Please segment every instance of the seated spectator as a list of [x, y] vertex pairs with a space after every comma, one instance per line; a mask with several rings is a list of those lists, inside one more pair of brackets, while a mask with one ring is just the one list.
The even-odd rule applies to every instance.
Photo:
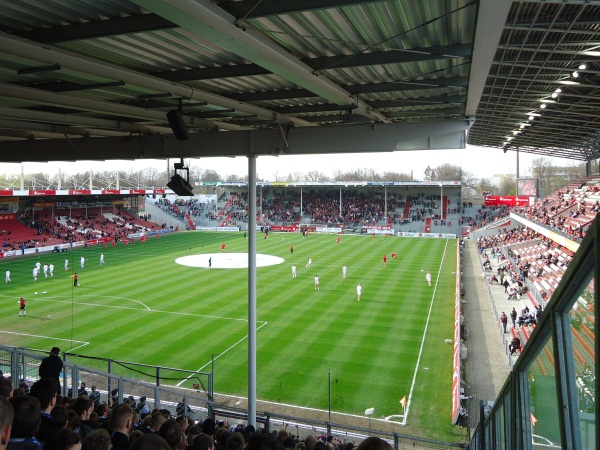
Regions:
[[519, 338], [515, 336], [509, 345], [510, 354], [512, 355], [517, 351], [521, 352], [521, 342]]

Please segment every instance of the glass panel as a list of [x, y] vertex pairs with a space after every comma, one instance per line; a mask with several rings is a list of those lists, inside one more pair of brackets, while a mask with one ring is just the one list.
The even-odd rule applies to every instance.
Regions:
[[495, 426], [496, 440], [496, 448], [502, 449], [506, 449], [505, 430], [505, 412], [504, 403], [502, 403], [498, 409], [497, 418], [498, 419]]
[[595, 337], [594, 285], [592, 280], [574, 304], [570, 313], [571, 336], [574, 360], [574, 364], [578, 396], [579, 415], [582, 449], [595, 449], [595, 419], [596, 415], [595, 404], [595, 379], [596, 375], [595, 364], [595, 352], [596, 346]]
[[560, 427], [558, 411], [557, 393], [552, 342], [550, 337], [527, 371], [529, 387], [530, 411], [530, 420], [533, 448], [560, 448]]

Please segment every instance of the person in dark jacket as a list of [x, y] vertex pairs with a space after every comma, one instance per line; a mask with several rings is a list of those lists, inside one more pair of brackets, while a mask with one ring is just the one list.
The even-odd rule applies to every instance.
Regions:
[[49, 356], [43, 359], [39, 367], [39, 374], [40, 378], [50, 377], [56, 379], [58, 383], [57, 393], [60, 394], [61, 393], [60, 380], [60, 376], [63, 369], [63, 362], [59, 356], [60, 352], [60, 348], [56, 347], [53, 347], [50, 352]]

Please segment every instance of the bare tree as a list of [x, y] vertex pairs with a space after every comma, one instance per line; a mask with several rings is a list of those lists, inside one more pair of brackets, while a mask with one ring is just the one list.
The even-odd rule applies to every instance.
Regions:
[[308, 172], [307, 176], [307, 180], [310, 181], [317, 181], [315, 182], [324, 181], [328, 181], [328, 177], [324, 174], [323, 173], [316, 170], [313, 170]]
[[413, 177], [409, 174], [387, 171], [383, 173], [382, 177], [381, 177], [383, 181], [411, 181]]

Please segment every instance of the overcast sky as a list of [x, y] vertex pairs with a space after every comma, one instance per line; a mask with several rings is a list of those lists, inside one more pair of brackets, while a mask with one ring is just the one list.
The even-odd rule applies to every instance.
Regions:
[[[479, 178], [490, 178], [496, 174], [516, 174], [516, 153], [511, 151], [505, 154], [499, 149], [468, 146], [463, 150], [405, 151], [382, 153], [306, 156], [289, 155], [276, 157], [262, 156], [257, 159], [257, 170], [259, 178], [269, 181], [275, 180], [277, 174], [280, 179], [285, 179], [289, 173], [297, 173], [305, 174], [316, 169], [330, 178], [337, 169], [343, 172], [359, 169], [373, 169], [379, 173], [389, 171], [410, 174], [413, 170], [413, 178], [422, 180], [425, 169], [429, 166], [433, 168], [445, 163], [457, 165]], [[0, 173], [9, 174], [20, 173], [23, 166], [25, 173], [41, 172], [52, 175], [57, 174], [59, 166], [64, 174], [73, 174], [91, 169], [95, 171], [114, 170], [116, 163], [124, 170], [131, 168], [137, 170], [151, 166], [163, 171], [167, 166], [167, 162], [159, 160], [139, 160], [135, 161], [95, 161], [9, 164], [5, 163], [0, 164]], [[244, 176], [248, 173], [248, 161], [246, 157], [228, 158], [204, 158], [192, 160], [189, 165], [213, 170], [225, 177], [232, 174]], [[532, 161], [540, 156], [520, 152], [520, 176], [528, 176]], [[572, 160], [548, 157], [555, 166], [572, 166], [580, 162]]]

